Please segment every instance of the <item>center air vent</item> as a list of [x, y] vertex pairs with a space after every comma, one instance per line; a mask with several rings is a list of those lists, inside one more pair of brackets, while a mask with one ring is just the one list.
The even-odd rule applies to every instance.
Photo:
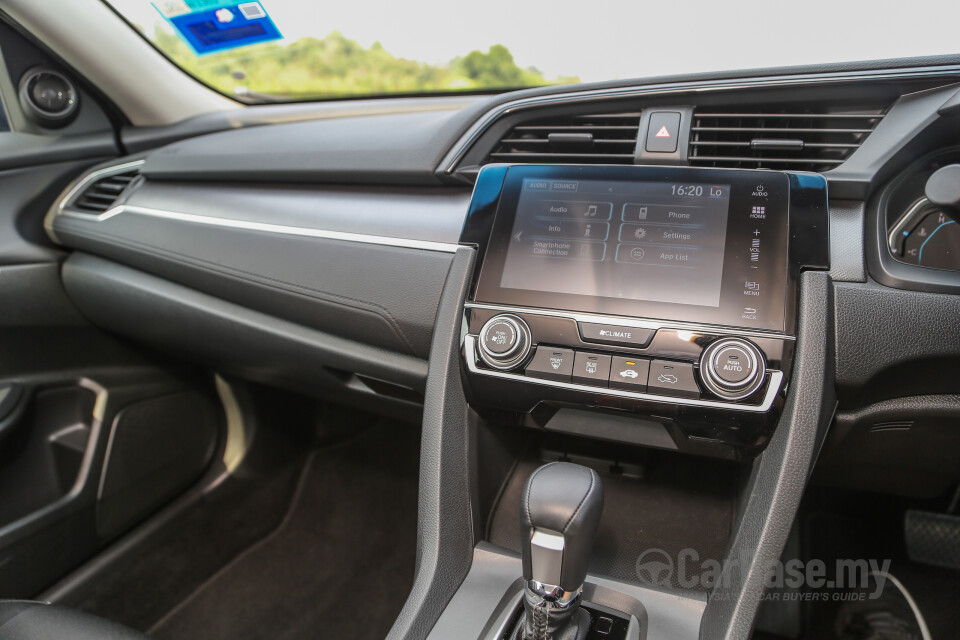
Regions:
[[819, 109], [815, 107], [807, 109], [786, 109], [779, 107], [736, 109], [701, 108], [695, 112], [690, 141], [689, 163], [696, 166], [791, 170], [827, 171], [843, 163], [862, 144], [883, 117], [884, 109], [877, 108], [840, 110]]
[[69, 209], [96, 214], [102, 213], [110, 209], [119, 198], [123, 192], [139, 174], [136, 168], [101, 177], [85, 187], [75, 199], [69, 205]]
[[500, 141], [486, 162], [572, 164], [633, 164], [640, 117], [640, 112], [624, 113], [556, 116], [527, 121], [513, 127]]

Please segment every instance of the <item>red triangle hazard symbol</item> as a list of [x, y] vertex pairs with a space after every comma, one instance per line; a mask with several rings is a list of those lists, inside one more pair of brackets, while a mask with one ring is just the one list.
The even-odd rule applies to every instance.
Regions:
[[671, 134], [664, 124], [655, 135], [655, 137], [660, 138], [670, 138]]

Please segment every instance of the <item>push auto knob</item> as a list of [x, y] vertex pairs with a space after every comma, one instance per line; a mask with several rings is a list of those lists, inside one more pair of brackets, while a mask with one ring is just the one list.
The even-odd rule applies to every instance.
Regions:
[[522, 364], [530, 354], [532, 345], [530, 330], [527, 324], [519, 317], [507, 314], [502, 314], [493, 317], [484, 324], [480, 332], [478, 349], [481, 359], [490, 367], [501, 370], [510, 370]]
[[716, 395], [727, 400], [740, 400], [753, 394], [763, 383], [766, 371], [764, 355], [755, 345], [748, 341], [738, 338], [727, 338], [713, 343], [702, 353], [700, 365], [701, 378], [707, 388]]

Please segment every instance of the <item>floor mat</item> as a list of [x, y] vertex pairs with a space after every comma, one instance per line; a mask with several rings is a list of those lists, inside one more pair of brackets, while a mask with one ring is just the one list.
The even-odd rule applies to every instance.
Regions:
[[[960, 592], [960, 571], [916, 563], [908, 560], [903, 540], [903, 507], [888, 505], [899, 502], [887, 496], [869, 494], [857, 495], [856, 508], [850, 507], [844, 515], [833, 512], [813, 511], [804, 517], [807, 557], [823, 560], [830, 567], [837, 559], [873, 559], [877, 562], [891, 561], [890, 573], [900, 580], [915, 600], [927, 623], [933, 640], [954, 640], [960, 627], [960, 609], [957, 605], [957, 596]], [[818, 604], [811, 611], [810, 627], [804, 637], [812, 639], [827, 637], [832, 632], [838, 606], [836, 602]]]
[[[650, 582], [651, 575], [637, 569], [638, 560], [645, 551], [661, 549], [674, 563], [684, 549], [696, 552], [698, 560], [687, 559], [683, 577], [675, 568], [669, 575], [671, 587], [703, 591], [709, 590], [709, 580], [700, 567], [706, 559], [720, 560], [729, 538], [735, 512], [737, 470], [729, 465], [698, 458], [693, 466], [685, 460], [671, 457], [648, 469], [644, 480], [603, 474], [605, 505], [590, 564], [591, 573], [632, 581]], [[535, 461], [521, 461], [515, 468], [491, 517], [488, 538], [491, 543], [520, 552], [520, 503], [523, 484], [540, 463]], [[651, 560], [660, 559], [651, 555], [645, 557]]]
[[243, 553], [157, 623], [149, 634], [160, 640], [277, 640], [325, 638], [375, 640], [385, 637], [402, 607], [413, 581], [415, 559], [419, 436], [415, 428], [385, 421], [351, 440], [316, 452], [305, 470], [294, 503], [279, 529]]

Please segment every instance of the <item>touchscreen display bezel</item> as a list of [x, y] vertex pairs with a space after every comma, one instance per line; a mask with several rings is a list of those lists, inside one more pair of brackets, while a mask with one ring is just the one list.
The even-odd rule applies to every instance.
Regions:
[[[506, 173], [473, 299], [479, 303], [559, 310], [635, 318], [645, 318], [777, 332], [784, 332], [787, 303], [790, 182], [788, 176], [781, 172], [670, 167], [564, 166], [511, 166]], [[726, 184], [731, 186], [719, 307], [715, 307], [509, 288], [501, 287], [503, 273], [524, 179], [567, 181], [581, 180]], [[760, 282], [760, 296], [749, 295], [744, 286], [747, 282]], [[764, 219], [751, 218], [753, 207], [764, 206]], [[751, 250], [761, 252], [757, 263], [750, 263]], [[759, 248], [753, 245], [754, 233], [761, 230]], [[751, 308], [757, 310], [753, 317], [742, 312]]]

